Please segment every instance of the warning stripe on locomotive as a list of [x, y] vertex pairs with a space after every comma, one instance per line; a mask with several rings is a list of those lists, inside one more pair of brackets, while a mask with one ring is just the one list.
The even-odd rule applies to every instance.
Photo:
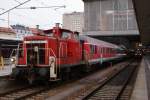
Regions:
[[47, 43], [47, 41], [41, 41], [37, 40], [39, 41], [25, 41], [23, 42], [27, 44], [32, 43]]

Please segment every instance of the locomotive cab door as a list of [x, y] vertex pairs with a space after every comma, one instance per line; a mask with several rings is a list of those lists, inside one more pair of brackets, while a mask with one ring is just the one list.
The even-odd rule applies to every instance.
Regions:
[[31, 64], [35, 65], [36, 63], [36, 65], [40, 62], [38, 61], [39, 57], [38, 52], [38, 47], [36, 45], [35, 47], [27, 50], [27, 55], [28, 61], [27, 59], [27, 64]]

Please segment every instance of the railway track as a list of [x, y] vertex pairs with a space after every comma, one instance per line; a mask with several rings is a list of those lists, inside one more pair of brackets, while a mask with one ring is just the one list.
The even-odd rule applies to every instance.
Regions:
[[130, 64], [123, 70], [112, 77], [108, 79], [102, 84], [101, 84], [96, 88], [85, 96], [86, 95], [82, 96], [79, 96], [78, 99], [81, 98], [79, 99], [86, 100], [99, 100], [97, 99], [104, 100], [129, 100], [130, 96], [132, 92], [132, 86], [127, 84], [131, 83], [130, 82], [132, 78], [132, 76], [136, 76], [134, 74], [136, 70], [137, 66], [136, 65], [138, 64], [133, 63], [131, 64]]
[[[110, 90], [111, 90], [110, 94], [116, 93], [123, 87], [118, 85], [118, 87], [115, 85], [108, 85], [106, 86], [106, 83], [113, 84], [115, 83], [111, 82], [105, 82], [112, 79], [113, 81], [112, 76], [118, 76], [120, 70], [124, 69], [133, 70], [131, 69], [135, 67], [127, 67], [125, 68], [126, 65], [131, 66], [127, 63], [122, 63], [117, 66], [109, 68], [107, 69], [112, 69], [103, 73], [105, 74], [102, 74], [101, 72], [96, 75], [90, 75], [86, 77], [88, 78], [83, 78], [79, 80], [75, 81], [67, 82], [60, 85], [44, 86], [33, 86], [14, 90], [7, 93], [0, 94], [0, 100], [25, 100], [46, 100], [44, 99], [51, 100], [55, 100], [55, 95], [58, 99], [60, 95], [60, 99], [63, 100], [72, 100], [79, 99], [77, 100], [85, 99], [83, 100], [92, 98], [92, 96], [96, 95], [96, 91], [99, 91], [97, 95], [99, 96], [100, 94], [103, 96], [104, 100], [110, 100], [110, 98], [108, 99], [104, 98], [104, 94], [106, 98], [107, 97], [109, 96], [105, 94], [108, 94]], [[130, 85], [126, 87], [124, 87], [125, 91], [123, 91], [119, 94], [125, 94], [121, 97], [126, 97], [130, 94], [129, 92], [131, 89]], [[75, 90], [72, 94], [71, 92], [66, 95], [66, 96], [60, 94], [67, 94], [63, 92], [68, 92], [71, 87], [72, 89], [75, 87], [78, 86], [77, 90]], [[103, 87], [107, 87], [102, 90], [99, 90], [99, 89]], [[90, 79], [89, 76], [92, 76]], [[112, 92], [112, 90], [114, 90], [113, 93]], [[126, 73], [129, 71], [125, 72]], [[118, 79], [117, 81], [119, 81]], [[119, 83], [121, 83], [120, 81]], [[107, 91], [108, 93], [106, 93]], [[66, 85], [67, 84], [69, 85]], [[115, 91], [117, 92], [114, 92]]]
[[119, 65], [114, 67], [108, 68], [110, 70], [104, 71], [104, 73], [100, 71], [93, 75], [90, 75], [86, 77], [82, 78], [82, 79], [72, 83], [68, 86], [63, 86], [57, 89], [53, 89], [52, 91], [52, 89], [41, 93], [27, 98], [27, 100], [46, 100], [44, 99], [51, 100], [74, 100], [76, 99], [81, 100], [80, 96], [76, 96], [82, 94], [84, 95], [85, 93], [86, 92], [92, 88], [93, 90], [93, 86], [98, 85], [96, 84], [102, 83], [106, 80], [108, 76], [112, 76], [112, 74], [114, 74], [123, 68], [124, 68], [125, 65], [127, 65], [127, 63], [123, 63], [120, 65], [119, 63]]
[[26, 98], [27, 97], [34, 95], [43, 91], [45, 91], [49, 89], [49, 87], [39, 86], [26, 86], [28, 87], [24, 87], [10, 91], [0, 94], [0, 100], [21, 100]]

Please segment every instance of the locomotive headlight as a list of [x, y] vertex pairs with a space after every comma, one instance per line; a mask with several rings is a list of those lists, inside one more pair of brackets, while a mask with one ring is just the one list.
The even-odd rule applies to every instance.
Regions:
[[11, 58], [11, 62], [14, 62], [16, 60], [13, 58]]
[[10, 59], [13, 64], [16, 60], [16, 59], [17, 58], [13, 57]]
[[14, 68], [16, 67], [16, 57], [13, 57], [10, 59], [11, 63], [11, 67]]

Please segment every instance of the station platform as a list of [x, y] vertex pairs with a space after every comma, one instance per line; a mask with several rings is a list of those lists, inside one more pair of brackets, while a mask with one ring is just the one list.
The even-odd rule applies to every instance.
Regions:
[[140, 66], [136, 80], [132, 95], [131, 94], [131, 99], [129, 100], [150, 100], [150, 96], [149, 98], [150, 94], [150, 55], [145, 55], [147, 56], [144, 56], [140, 65]]
[[0, 77], [6, 76], [11, 74], [12, 70], [11, 66], [9, 65], [4, 65], [3, 68], [0, 69]]
[[[11, 74], [12, 70], [12, 65], [11, 67], [9, 58], [3, 58], [3, 60], [1, 59], [2, 60], [0, 66], [0, 77], [6, 76]], [[2, 64], [2, 62], [3, 62], [3, 63]]]

